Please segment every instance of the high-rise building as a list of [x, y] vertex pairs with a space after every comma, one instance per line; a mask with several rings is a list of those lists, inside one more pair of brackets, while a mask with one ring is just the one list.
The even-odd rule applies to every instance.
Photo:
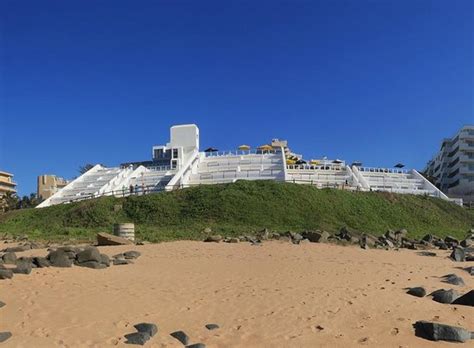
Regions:
[[37, 197], [43, 200], [47, 199], [53, 195], [67, 185], [70, 182], [58, 176], [52, 175], [42, 175], [37, 177]]
[[464, 203], [468, 204], [474, 202], [474, 125], [467, 125], [460, 129], [454, 137], [444, 139], [441, 144], [440, 150], [428, 163], [424, 171], [427, 176], [432, 179], [439, 188], [450, 197], [455, 198], [462, 198]]

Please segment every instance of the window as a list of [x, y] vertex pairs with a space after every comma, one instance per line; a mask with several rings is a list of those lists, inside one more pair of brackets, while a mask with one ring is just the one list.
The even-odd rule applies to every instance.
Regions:
[[154, 158], [163, 158], [163, 150], [161, 149], [155, 149], [154, 152]]
[[448, 178], [451, 178], [455, 176], [459, 173], [459, 169], [456, 170], [448, 175]]
[[172, 158], [178, 158], [178, 149], [173, 149], [172, 156]]
[[177, 167], [177, 160], [172, 160], [171, 164], [171, 168], [174, 169], [178, 168]]

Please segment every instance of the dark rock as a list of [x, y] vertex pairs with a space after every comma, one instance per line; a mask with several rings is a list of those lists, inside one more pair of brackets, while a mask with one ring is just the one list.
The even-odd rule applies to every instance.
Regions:
[[300, 244], [299, 243], [303, 238], [303, 236], [301, 234], [297, 233], [293, 233], [291, 239], [292, 237], [292, 241], [296, 244]]
[[394, 242], [398, 241], [397, 240], [397, 238], [395, 232], [391, 230], [389, 230], [384, 234], [385, 238], [386, 238]]
[[50, 262], [51, 266], [56, 267], [71, 267], [73, 262], [63, 250], [54, 250], [56, 251], [52, 251], [48, 254], [47, 258]]
[[459, 245], [459, 241], [455, 238], [451, 236], [446, 236], [444, 240], [444, 241], [447, 245], [451, 247]]
[[135, 259], [142, 255], [141, 254], [141, 253], [137, 251], [128, 251], [123, 253], [125, 259]]
[[474, 246], [474, 239], [472, 238], [467, 238], [463, 240], [460, 243], [461, 246], [466, 248], [467, 247]]
[[13, 276], [13, 271], [9, 269], [1, 269], [0, 267], [0, 279], [11, 279]]
[[441, 281], [454, 285], [465, 285], [463, 279], [455, 274], [449, 274], [442, 277], [444, 279]]
[[415, 331], [415, 335], [429, 340], [437, 341], [441, 340], [444, 341], [461, 342], [465, 342], [471, 339], [471, 333], [463, 328], [446, 325], [432, 322], [422, 321], [417, 321], [414, 325]]
[[100, 254], [101, 260], [101, 264], [103, 264], [107, 267], [111, 266], [110, 265], [110, 257], [109, 259], [108, 255], [104, 254]]
[[95, 261], [87, 261], [83, 262], [77, 262], [76, 265], [81, 267], [85, 267], [93, 269], [103, 269], [107, 267], [105, 264]]
[[305, 231], [307, 232], [303, 232], [302, 236], [310, 241], [314, 243], [327, 242], [328, 239], [330, 235], [328, 232], [324, 231]]
[[113, 265], [126, 265], [134, 263], [130, 260], [123, 259], [117, 258], [115, 259], [113, 259]]
[[34, 257], [33, 260], [33, 264], [34, 264], [39, 268], [41, 268], [50, 267], [51, 265], [47, 258], [43, 257]]
[[16, 252], [6, 252], [3, 256], [2, 258], [4, 263], [7, 264], [15, 264], [17, 257], [15, 253]]
[[125, 338], [128, 340], [124, 343], [129, 344], [144, 345], [150, 338], [149, 334], [144, 332], [136, 332], [134, 333], [133, 333], [125, 335]]
[[352, 235], [348, 230], [346, 227], [344, 227], [340, 229], [340, 231], [335, 235], [338, 237], [342, 240], [350, 241], [352, 236]]
[[140, 323], [135, 325], [134, 324], [135, 329], [139, 332], [143, 332], [148, 334], [151, 338], [152, 337], [158, 332], [158, 326], [152, 323]]
[[420, 240], [426, 241], [424, 242], [432, 243], [434, 238], [433, 239], [433, 235], [431, 234], [427, 234]]
[[220, 235], [211, 235], [213, 236], [209, 236], [203, 241], [206, 242], [213, 242], [218, 243], [222, 240], [222, 236]]
[[238, 238], [229, 238], [228, 242], [231, 243], [239, 243], [240, 241], [240, 239]]
[[95, 247], [89, 247], [84, 250], [78, 253], [77, 254], [76, 258], [79, 263], [82, 263], [90, 261], [94, 261], [100, 263], [102, 259], [99, 250]]
[[299, 245], [303, 244], [307, 244], [311, 243], [308, 239], [304, 238], [305, 239], [300, 240], [298, 244], [301, 244]]
[[179, 341], [184, 345], [188, 345], [189, 341], [189, 338], [187, 334], [182, 331], [177, 331], [170, 334], [170, 335]]
[[433, 296], [433, 300], [437, 302], [446, 304], [450, 304], [459, 297], [459, 295], [455, 290], [451, 289], [450, 290], [438, 289], [429, 295]]
[[273, 232], [271, 238], [274, 239], [279, 240], [280, 238], [281, 237], [279, 233], [275, 232]]
[[4, 302], [0, 301], [0, 308], [4, 307], [6, 304]]
[[204, 348], [206, 347], [205, 344], [201, 343], [195, 343], [197, 344], [194, 344], [190, 345], [184, 347], [186, 348]]
[[474, 290], [472, 290], [459, 297], [454, 301], [453, 300], [453, 304], [463, 305], [470, 306], [474, 306]]
[[0, 343], [2, 343], [6, 341], [7, 340], [12, 337], [12, 333], [10, 332], [0, 332]]
[[418, 297], [422, 297], [426, 296], [426, 290], [422, 287], [411, 287], [413, 288], [409, 288], [409, 291], [408, 289], [407, 294]]
[[465, 261], [465, 252], [463, 248], [461, 247], [454, 247], [454, 249], [450, 256], [454, 261], [461, 262]]
[[133, 242], [125, 238], [120, 237], [112, 235], [113, 234], [103, 233], [98, 233], [97, 236], [97, 245], [101, 246], [112, 245], [129, 245], [133, 244]]
[[32, 268], [31, 263], [25, 262], [21, 263], [19, 263], [16, 268], [12, 269], [13, 273], [20, 274], [30, 274], [32, 270]]
[[219, 325], [215, 324], [206, 324], [205, 327], [209, 330], [214, 330], [219, 328]]
[[421, 251], [421, 252], [416, 253], [421, 256], [425, 256], [434, 257], [438, 255], [434, 252], [425, 251]]

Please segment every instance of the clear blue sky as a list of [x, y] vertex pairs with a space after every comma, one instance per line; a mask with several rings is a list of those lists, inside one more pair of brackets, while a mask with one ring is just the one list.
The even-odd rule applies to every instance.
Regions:
[[390, 166], [399, 161], [420, 170], [438, 148], [442, 138], [453, 135], [462, 125], [474, 123], [474, 23], [474, 2], [470, 0], [434, 0], [216, 1], [168, 1], [2, 0], [0, 6], [0, 168], [14, 173], [21, 195], [36, 191], [36, 175], [51, 173], [69, 178], [75, 176], [80, 165], [91, 162], [115, 165], [127, 161], [150, 159], [152, 145], [165, 143], [169, 136], [169, 127], [174, 124], [195, 123], [200, 127], [202, 147], [212, 146], [222, 149], [232, 149], [243, 143], [259, 145], [274, 137], [288, 138], [292, 149], [310, 158], [325, 156], [362, 161], [367, 165]]

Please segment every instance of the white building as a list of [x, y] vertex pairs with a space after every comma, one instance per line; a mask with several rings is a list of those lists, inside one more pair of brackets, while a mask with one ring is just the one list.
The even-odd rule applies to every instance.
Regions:
[[443, 140], [439, 151], [428, 163], [425, 169], [426, 175], [432, 178], [436, 185], [439, 188], [450, 197], [463, 199], [464, 203], [474, 203], [474, 125], [464, 126], [453, 138], [447, 138]]
[[120, 167], [107, 168], [97, 165], [38, 206], [41, 207], [110, 195], [120, 197], [182, 188], [206, 184], [230, 183], [239, 180], [273, 180], [312, 185], [321, 188], [335, 188], [364, 191], [387, 191], [391, 192], [428, 195], [448, 200], [448, 197], [415, 170], [406, 170], [390, 168], [368, 168], [355, 165], [351, 166], [340, 160], [313, 160], [307, 163], [289, 150], [286, 141], [274, 139], [271, 145], [265, 145], [253, 150], [241, 145], [240, 150], [218, 152], [210, 149], [204, 152], [199, 151], [199, 128], [195, 125], [180, 125], [171, 127], [170, 142], [165, 145], [153, 147], [153, 161], [137, 162]]

